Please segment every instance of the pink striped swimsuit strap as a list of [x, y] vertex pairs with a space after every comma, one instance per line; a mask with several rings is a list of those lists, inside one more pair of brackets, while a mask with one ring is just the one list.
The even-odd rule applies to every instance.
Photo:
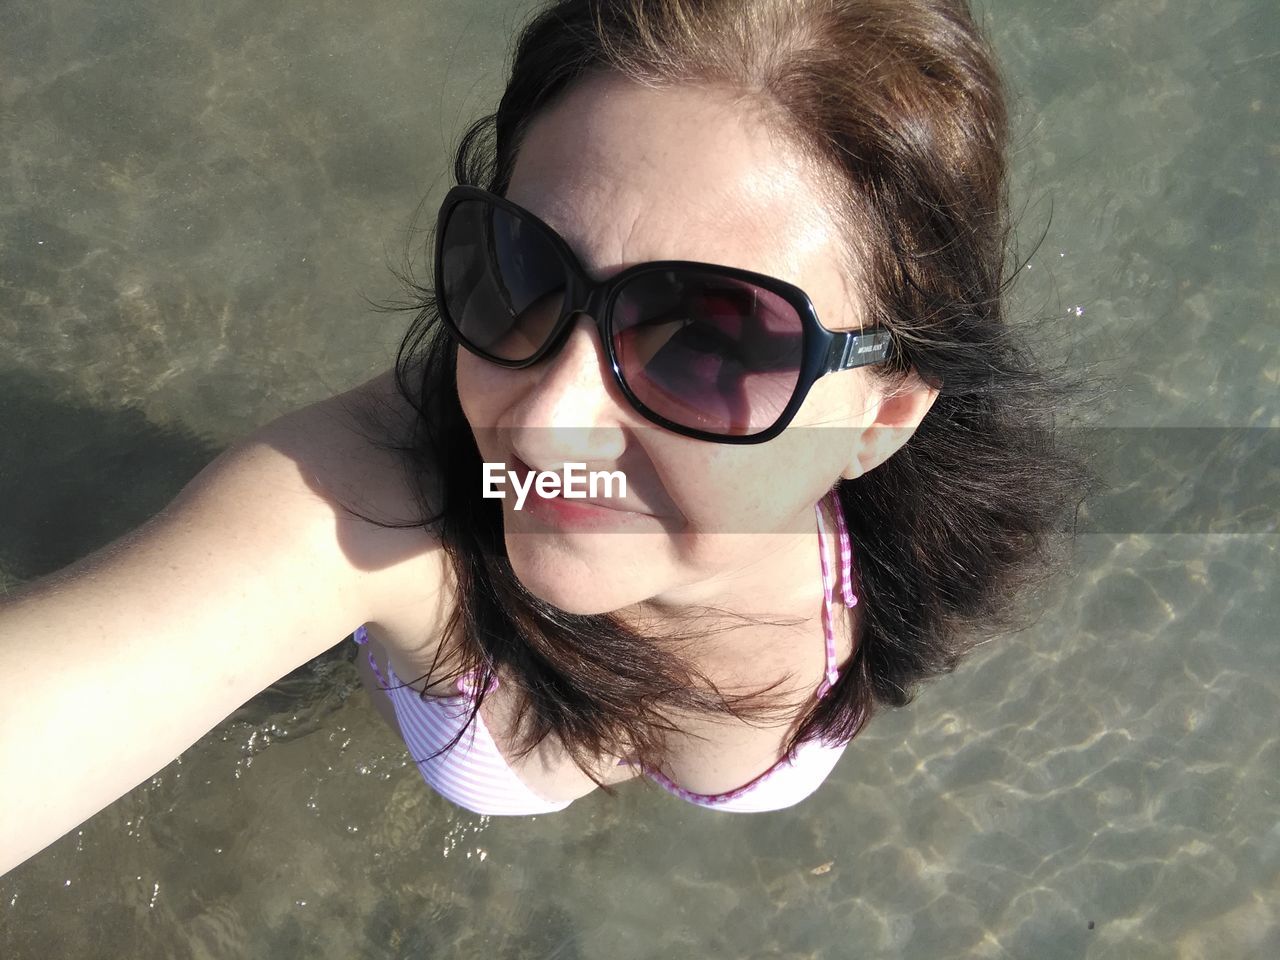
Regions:
[[[456, 682], [458, 692], [470, 698], [474, 697], [479, 688], [480, 678], [483, 672], [483, 668], [477, 668], [461, 676]], [[392, 687], [381, 671], [371, 651], [367, 651], [368, 662], [380, 684], [380, 688], [390, 694]], [[353, 634], [353, 638], [358, 645], [367, 645], [369, 639], [365, 625], [360, 625]], [[495, 690], [501, 685], [496, 673], [492, 675], [488, 690]]]
[[[391, 687], [379, 668], [373, 655], [371, 650], [366, 650], [368, 661], [380, 684], [380, 688], [389, 694]], [[367, 631], [365, 625], [361, 625], [354, 631], [353, 638], [358, 645], [367, 645], [368, 641]]]
[[[818, 521], [820, 543], [820, 555], [824, 592], [822, 614], [826, 647], [826, 675], [815, 695], [822, 700], [840, 677], [836, 662], [835, 635], [831, 609], [834, 602], [835, 586], [827, 557], [828, 540], [820, 502], [814, 506]], [[841, 564], [840, 582], [846, 607], [853, 607], [858, 601], [852, 589], [852, 547], [839, 500], [834, 490], [827, 497], [835, 517], [839, 538], [838, 550]]]
[[[457, 681], [458, 692], [473, 700], [479, 691], [483, 668], [478, 667], [460, 677]], [[490, 692], [499, 688], [501, 684], [495, 671], [491, 676], [486, 692]]]
[[838, 531], [841, 566], [841, 582], [843, 593], [843, 599], [846, 606], [851, 608], [857, 604], [857, 598], [853, 591], [852, 550], [851, 539], [846, 523], [843, 510], [838, 496], [834, 490], [829, 495], [832, 511], [835, 517]]

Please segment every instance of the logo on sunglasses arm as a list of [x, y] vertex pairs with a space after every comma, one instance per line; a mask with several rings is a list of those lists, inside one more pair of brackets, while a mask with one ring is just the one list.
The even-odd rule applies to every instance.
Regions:
[[[548, 498], [562, 496], [567, 499], [626, 497], [626, 477], [622, 471], [594, 471], [587, 474], [585, 463], [565, 463], [564, 475], [549, 471], [533, 471], [522, 479], [516, 471], [507, 471], [505, 463], [483, 462], [483, 498], [506, 499], [506, 492], [501, 486], [509, 480], [516, 493], [514, 509], [521, 510], [531, 489], [535, 489], [539, 497]], [[619, 488], [614, 492], [615, 480]]]

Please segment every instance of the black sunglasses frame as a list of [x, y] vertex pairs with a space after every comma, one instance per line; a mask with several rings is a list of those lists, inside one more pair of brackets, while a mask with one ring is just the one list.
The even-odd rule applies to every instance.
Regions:
[[[694, 261], [651, 261], [631, 266], [601, 282], [592, 281], [565, 240], [546, 223], [526, 209], [484, 189], [466, 184], [452, 187], [443, 200], [437, 221], [434, 266], [439, 314], [454, 337], [473, 354], [501, 366], [524, 369], [559, 349], [578, 312], [593, 318], [616, 384], [637, 412], [647, 420], [683, 436], [714, 442], [737, 444], [763, 443], [776, 437], [791, 423], [815, 382], [827, 374], [882, 362], [888, 358], [892, 335], [882, 326], [844, 332], [832, 331], [823, 326], [808, 295], [799, 287], [774, 277], [737, 268]], [[778, 296], [795, 309], [802, 322], [802, 359], [798, 380], [790, 401], [770, 427], [753, 434], [720, 434], [689, 427], [667, 419], [646, 407], [626, 384], [613, 344], [611, 325], [613, 303], [626, 283], [649, 272], [696, 271], [754, 284]], [[480, 201], [499, 208], [539, 229], [554, 247], [568, 275], [562, 311], [544, 345], [525, 361], [511, 361], [494, 357], [468, 341], [450, 315], [442, 289], [444, 238], [449, 219], [457, 205], [466, 201]]]

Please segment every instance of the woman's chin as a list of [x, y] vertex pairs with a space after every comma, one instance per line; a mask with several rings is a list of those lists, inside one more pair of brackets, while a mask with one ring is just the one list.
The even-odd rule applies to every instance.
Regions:
[[518, 549], [513, 553], [508, 543], [508, 553], [513, 571], [525, 589], [545, 602], [567, 613], [582, 616], [590, 616], [608, 613], [636, 603], [645, 598], [636, 595], [635, 584], [629, 591], [618, 579], [604, 575], [598, 567], [582, 563], [579, 559], [566, 557], [527, 556]]
[[592, 616], [606, 614], [627, 605], [627, 601], [622, 599], [615, 600], [604, 596], [598, 591], [585, 592], [562, 582], [541, 583], [535, 580], [531, 581], [522, 576], [521, 580], [526, 589], [535, 596], [565, 613], [580, 616]]

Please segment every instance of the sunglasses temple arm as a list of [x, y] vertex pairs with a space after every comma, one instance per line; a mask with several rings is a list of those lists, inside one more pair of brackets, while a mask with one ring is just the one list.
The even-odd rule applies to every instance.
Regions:
[[863, 366], [883, 361], [887, 357], [891, 343], [891, 334], [886, 329], [874, 328], [870, 330], [834, 333], [823, 369], [824, 374]]

